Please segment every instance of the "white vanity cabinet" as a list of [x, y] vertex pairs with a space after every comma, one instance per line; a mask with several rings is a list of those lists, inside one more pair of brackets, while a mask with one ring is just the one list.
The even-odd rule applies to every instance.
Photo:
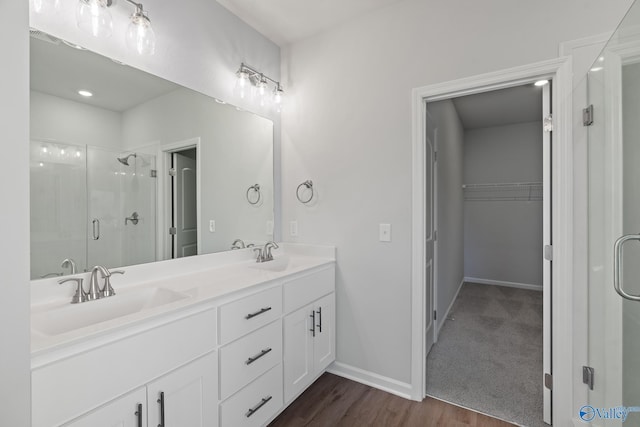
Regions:
[[200, 427], [211, 427], [217, 424], [216, 404], [216, 391], [217, 383], [216, 354], [213, 352], [172, 372], [147, 385], [112, 401], [93, 411], [65, 425], [69, 427], [110, 427], [114, 426], [131, 427], [181, 426]]
[[[285, 306], [293, 309], [302, 306], [292, 313], [285, 315], [283, 322], [283, 334], [284, 348], [283, 352], [284, 378], [284, 400], [287, 405], [310, 385], [335, 359], [335, 270], [333, 266], [310, 275], [301, 277], [284, 284]], [[316, 298], [323, 293], [327, 295]], [[307, 303], [308, 299], [313, 302]]]

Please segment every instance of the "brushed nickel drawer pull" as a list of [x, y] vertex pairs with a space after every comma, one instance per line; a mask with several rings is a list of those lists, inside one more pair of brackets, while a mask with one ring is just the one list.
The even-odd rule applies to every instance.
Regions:
[[273, 308], [271, 307], [265, 307], [267, 308], [263, 308], [257, 312], [246, 315], [245, 318], [246, 319], [248, 320], [260, 315], [271, 310]]
[[249, 365], [256, 361], [267, 354], [272, 351], [272, 348], [269, 348], [262, 350], [259, 354], [253, 357], [248, 358], [246, 362], [245, 361], [246, 365]]
[[143, 423], [142, 414], [143, 405], [141, 404], [137, 404], [137, 410], [135, 413], [135, 414], [137, 418], [137, 427], [142, 427], [142, 421]]
[[262, 398], [261, 402], [259, 403], [254, 407], [248, 410], [248, 411], [245, 415], [247, 418], [251, 416], [255, 413], [261, 408], [268, 402], [272, 399], [272, 396], [269, 396], [265, 398]]

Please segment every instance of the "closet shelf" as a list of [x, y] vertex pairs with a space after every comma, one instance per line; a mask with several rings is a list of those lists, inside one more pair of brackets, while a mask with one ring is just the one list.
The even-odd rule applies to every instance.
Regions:
[[516, 183], [488, 183], [466, 184], [462, 186], [464, 193], [464, 201], [543, 201], [543, 182], [518, 182]]

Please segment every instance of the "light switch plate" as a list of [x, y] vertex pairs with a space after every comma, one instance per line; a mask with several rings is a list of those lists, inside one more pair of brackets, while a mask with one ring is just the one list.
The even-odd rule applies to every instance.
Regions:
[[215, 233], [215, 220], [210, 220], [209, 223], [209, 231], [213, 233], [214, 231]]
[[391, 242], [391, 224], [380, 224], [379, 227], [379, 240], [382, 242]]
[[295, 221], [290, 221], [290, 236], [293, 237], [297, 237], [298, 235], [298, 222], [294, 220]]

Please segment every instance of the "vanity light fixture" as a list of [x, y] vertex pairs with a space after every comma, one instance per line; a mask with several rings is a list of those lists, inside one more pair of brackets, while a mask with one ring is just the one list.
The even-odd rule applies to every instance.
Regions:
[[[113, 20], [110, 12], [108, 8], [113, 5], [113, 0], [78, 0], [78, 4], [76, 14], [78, 27], [84, 31], [96, 37], [105, 38], [110, 37], [113, 32]], [[131, 49], [141, 55], [151, 55], [155, 53], [156, 39], [155, 34], [151, 26], [151, 22], [147, 15], [144, 11], [142, 3], [137, 3], [131, 0], [125, 0], [136, 8], [130, 18], [130, 22], [125, 35], [126, 45]], [[55, 0], [33, 0], [34, 2], [53, 1]]]
[[[279, 112], [280, 110], [284, 96], [284, 92], [279, 82], [248, 66], [242, 63], [236, 74], [237, 77], [235, 89], [236, 94], [241, 98], [246, 98], [250, 89], [253, 96], [253, 98], [258, 100], [259, 104], [263, 107], [273, 102]], [[269, 88], [269, 83], [274, 84], [274, 88], [271, 92]]]
[[32, 0], [31, 5], [32, 3], [32, 9], [35, 13], [39, 13], [58, 12], [60, 9], [60, 0]]

